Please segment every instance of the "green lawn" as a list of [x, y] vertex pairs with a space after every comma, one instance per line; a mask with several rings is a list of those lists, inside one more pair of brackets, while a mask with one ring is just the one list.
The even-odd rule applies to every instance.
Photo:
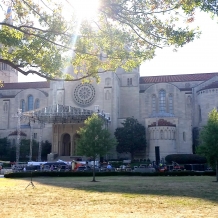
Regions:
[[85, 217], [102, 218], [107, 217], [150, 218], [156, 217], [165, 218], [167, 217], [178, 218], [202, 217], [207, 218], [211, 217], [218, 218], [218, 183], [212, 181], [215, 181], [215, 177], [200, 176], [176, 177], [119, 177], [97, 177], [98, 182], [91, 182], [92, 177], [60, 177], [56, 178], [50, 177], [43, 177], [33, 178], [34, 189], [30, 186], [25, 190], [30, 181], [29, 179], [0, 179], [0, 192], [1, 208], [0, 217], [20, 218], [31, 217], [47, 218], [48, 217], [68, 218], [75, 217], [81, 218]]

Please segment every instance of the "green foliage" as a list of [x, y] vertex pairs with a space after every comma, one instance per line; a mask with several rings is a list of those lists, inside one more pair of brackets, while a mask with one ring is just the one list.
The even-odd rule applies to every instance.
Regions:
[[[20, 161], [27, 161], [29, 160], [30, 150], [30, 139], [22, 139], [20, 143]], [[38, 148], [39, 146], [37, 141], [33, 140], [32, 143], [32, 160], [36, 161], [38, 158]]]
[[[103, 0], [99, 1], [99, 7], [95, 18], [91, 19], [79, 19], [75, 14], [75, 9], [70, 1], [64, 0], [60, 1], [52, 0], [35, 1], [29, 0], [15, 0], [9, 2], [12, 6], [13, 23], [10, 23], [8, 19], [0, 23], [0, 45], [0, 61], [9, 65], [24, 74], [34, 73], [51, 80], [76, 80], [83, 79], [83, 82], [90, 81], [92, 77], [99, 81], [98, 72], [114, 71], [119, 67], [129, 71], [140, 65], [144, 61], [154, 58], [156, 48], [161, 48], [171, 46], [178, 48], [195, 39], [199, 34], [196, 29], [189, 29], [189, 23], [193, 20], [195, 8], [199, 6], [198, 0], [184, 0], [180, 1], [174, 0], [167, 1], [147, 0]], [[74, 66], [74, 75], [63, 73], [63, 69], [69, 66]], [[6, 11], [7, 1], [3, 1], [0, 6]], [[71, 16], [66, 16], [68, 10], [71, 10]], [[205, 6], [200, 4], [202, 11]]]
[[[103, 176], [133, 176], [153, 176], [151, 177], [158, 176], [214, 176], [215, 174], [215, 172], [199, 172], [183, 171], [179, 171], [177, 172], [155, 172], [151, 173], [131, 172], [96, 172], [96, 174], [98, 177]], [[5, 178], [21, 178], [40, 177], [40, 176], [47, 177], [91, 177], [93, 173], [89, 172], [41, 172], [37, 171], [39, 172], [35, 172], [29, 173], [31, 172], [25, 172], [9, 173], [4, 175]]]
[[172, 161], [177, 163], [180, 164], [203, 164], [207, 162], [206, 158], [204, 156], [195, 154], [170, 154], [165, 157], [165, 161], [170, 164], [172, 163]]
[[217, 0], [206, 0], [208, 1], [202, 0], [183, 0], [182, 2], [183, 6], [182, 7], [184, 11], [188, 13], [193, 12], [194, 12], [195, 9], [198, 8], [203, 11], [212, 13], [214, 15], [218, 15], [218, 4]]
[[129, 152], [131, 154], [132, 158], [133, 161], [134, 157], [134, 154], [137, 152], [144, 152], [146, 147], [145, 127], [143, 125], [139, 124], [137, 119], [132, 118], [128, 118], [122, 123], [123, 127], [117, 128], [115, 132], [115, 136], [118, 142], [118, 144], [116, 148], [117, 152], [121, 153], [125, 152]]
[[[0, 158], [1, 160], [5, 160], [13, 162], [16, 160], [16, 146], [11, 146], [11, 145], [7, 138], [0, 138]], [[22, 139], [20, 142], [20, 161], [27, 161], [29, 160], [30, 150], [30, 140], [28, 139]], [[47, 153], [48, 155], [51, 151], [51, 143], [47, 141], [46, 141], [42, 143], [42, 148], [41, 155], [43, 160], [47, 160]], [[39, 142], [38, 142], [34, 140], [32, 142], [32, 160], [36, 161], [38, 158], [38, 156]]]
[[52, 144], [48, 141], [46, 139], [46, 141], [42, 143], [42, 147], [41, 156], [42, 160], [47, 160], [47, 156], [50, 152], [51, 153]]
[[218, 121], [218, 113], [216, 109], [213, 109], [209, 114], [207, 125], [203, 127], [203, 128], [200, 133], [200, 145], [197, 150], [198, 153], [201, 154], [205, 155], [205, 156], [210, 164], [212, 165], [210, 166], [214, 166], [218, 164]]
[[113, 138], [108, 130], [104, 128], [104, 121], [100, 118], [99, 118], [97, 114], [94, 114], [86, 120], [84, 121], [85, 126], [78, 131], [79, 137], [77, 141], [77, 153], [80, 155], [85, 155], [94, 159], [95, 161], [97, 157], [103, 156], [109, 152], [116, 144], [116, 140]]
[[0, 160], [8, 160], [9, 156], [10, 144], [8, 140], [6, 139], [8, 138], [0, 138]]

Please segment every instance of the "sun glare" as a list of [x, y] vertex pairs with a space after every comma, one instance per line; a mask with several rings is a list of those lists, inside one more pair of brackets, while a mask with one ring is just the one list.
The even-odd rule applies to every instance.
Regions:
[[75, 11], [76, 16], [82, 19], [91, 19], [95, 17], [99, 6], [99, 0], [70, 0], [71, 4]]

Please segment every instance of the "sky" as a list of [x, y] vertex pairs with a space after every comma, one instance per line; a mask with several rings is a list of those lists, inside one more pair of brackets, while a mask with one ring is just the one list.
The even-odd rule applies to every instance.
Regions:
[[218, 20], [212, 20], [209, 14], [202, 12], [198, 12], [196, 15], [196, 19], [193, 25], [199, 26], [201, 33], [200, 39], [196, 39], [183, 47], [179, 48], [177, 52], [172, 52], [173, 48], [166, 48], [157, 50], [155, 58], [142, 64], [140, 68], [140, 75], [143, 76], [173, 75], [178, 74], [188, 74], [203, 73], [218, 72]]

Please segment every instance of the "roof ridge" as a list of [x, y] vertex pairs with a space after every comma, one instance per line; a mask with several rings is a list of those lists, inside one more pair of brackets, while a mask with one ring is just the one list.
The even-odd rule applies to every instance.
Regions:
[[199, 81], [206, 81], [210, 79], [215, 76], [218, 76], [218, 72], [213, 72], [215, 73], [207, 73], [189, 74], [184, 74], [168, 75], [152, 76], [148, 76], [140, 77], [140, 84], [151, 83], [161, 83], [166, 82], [164, 83], [175, 82], [182, 82]]
[[176, 74], [162, 75], [148, 76], [140, 76], [140, 78], [149, 77], [165, 77], [174, 76], [172, 77], [179, 76], [186, 76], [191, 75], [189, 76], [195, 75], [193, 76], [200, 75], [207, 75], [214, 74], [212, 75], [217, 74], [218, 74], [218, 72], [211, 72], [209, 73], [199, 73], [185, 74]]

